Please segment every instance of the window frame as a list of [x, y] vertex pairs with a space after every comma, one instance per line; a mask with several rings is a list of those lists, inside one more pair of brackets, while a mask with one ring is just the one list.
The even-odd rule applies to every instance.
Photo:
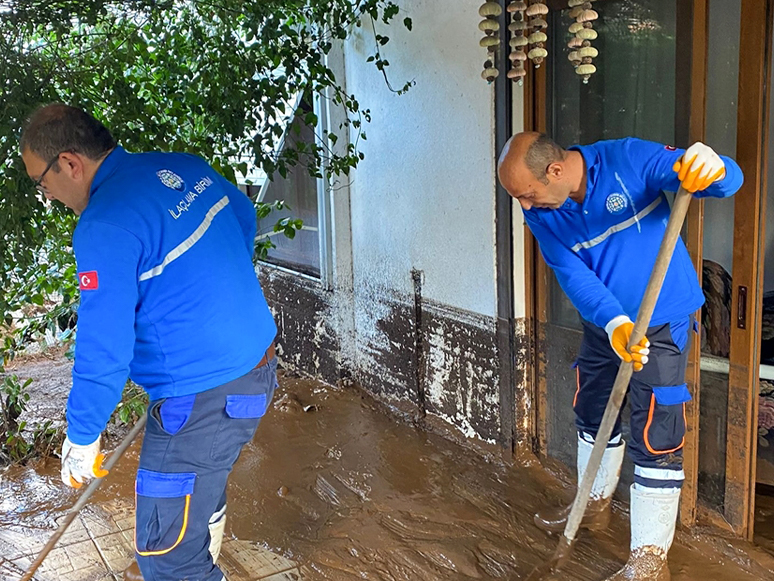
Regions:
[[[318, 224], [317, 229], [319, 253], [319, 276], [302, 272], [286, 265], [279, 264], [265, 260], [258, 260], [261, 265], [319, 283], [323, 288], [330, 289], [333, 284], [333, 234], [332, 205], [328, 185], [325, 176], [326, 172], [323, 166], [322, 177], [316, 179]], [[315, 138], [315, 145], [319, 147], [324, 146], [323, 137], [328, 129], [330, 116], [329, 101], [325, 95], [312, 94], [312, 107], [318, 121], [313, 130]], [[285, 127], [275, 150], [275, 154], [279, 154], [283, 149], [294, 116], [302, 102], [303, 94], [299, 93], [296, 97]], [[255, 202], [263, 202], [268, 191], [271, 181], [267, 176], [259, 189]]]

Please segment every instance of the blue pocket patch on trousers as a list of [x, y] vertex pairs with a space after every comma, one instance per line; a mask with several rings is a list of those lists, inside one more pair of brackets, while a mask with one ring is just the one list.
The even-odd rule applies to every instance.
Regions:
[[226, 413], [230, 418], [239, 419], [251, 419], [263, 417], [266, 411], [267, 403], [267, 394], [259, 394], [255, 395], [226, 395]]
[[684, 403], [690, 401], [692, 397], [687, 387], [687, 383], [682, 385], [661, 387], [652, 387], [656, 402], [660, 405], [674, 405]]
[[136, 492], [138, 495], [156, 498], [177, 498], [193, 494], [196, 477], [196, 473], [164, 473], [152, 471], [144, 469], [138, 469], [136, 480]]
[[690, 328], [690, 319], [685, 319], [681, 321], [670, 323], [669, 328], [672, 339], [681, 352], [684, 350], [688, 342], [688, 336]]
[[159, 411], [163, 428], [167, 432], [172, 435], [176, 434], [183, 427], [190, 417], [196, 397], [196, 393], [190, 395], [167, 398], [162, 404]]

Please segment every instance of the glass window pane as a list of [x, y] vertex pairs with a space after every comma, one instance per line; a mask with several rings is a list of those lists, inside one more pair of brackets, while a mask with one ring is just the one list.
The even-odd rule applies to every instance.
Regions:
[[771, 172], [774, 167], [774, 149], [771, 145], [771, 141], [774, 137], [774, 96], [770, 91], [769, 116], [768, 178], [767, 183], [766, 223], [764, 257], [764, 292], [762, 309], [760, 357], [761, 361], [761, 372], [758, 384], [759, 391], [758, 438], [756, 480], [757, 487], [756, 504], [756, 543], [761, 543], [770, 548], [774, 547], [774, 526], [762, 526], [767, 512], [774, 506], [774, 181], [771, 177]]
[[[284, 201], [290, 208], [279, 211], [274, 211], [266, 218], [259, 221], [258, 228], [259, 236], [269, 236], [276, 247], [268, 252], [267, 262], [317, 277], [320, 277], [320, 253], [318, 219], [318, 192], [317, 179], [309, 173], [307, 165], [302, 157], [301, 161], [288, 171], [287, 178], [282, 178], [279, 174], [275, 175], [273, 181], [266, 182], [262, 201], [268, 203]], [[303, 99], [298, 112], [286, 135], [286, 143], [301, 143], [314, 144], [315, 140], [314, 128], [303, 123], [304, 115], [313, 108]], [[272, 232], [275, 222], [286, 217], [303, 220], [303, 227], [291, 240], [282, 233]]]
[[[728, 376], [728, 362], [730, 343], [734, 222], [734, 197], [722, 200], [710, 199], [704, 205], [704, 227], [702, 284], [706, 302], [702, 310], [701, 363], [701, 387], [699, 433], [699, 464], [698, 495], [701, 502], [712, 509], [722, 512], [724, 504], [727, 436]], [[741, 8], [739, 1], [709, 0], [709, 45], [727, 47], [722, 51], [709, 50], [708, 55], [706, 142], [720, 153], [734, 157], [736, 149], [737, 125], [738, 74]]]
[[674, 1], [652, 0], [602, 2], [598, 7], [599, 17], [594, 27], [600, 36], [592, 43], [601, 53], [596, 60], [597, 72], [584, 85], [567, 59], [567, 43], [572, 36], [567, 29], [573, 22], [566, 9], [552, 19], [550, 72], [553, 91], [549, 122], [551, 135], [563, 145], [634, 136], [663, 143], [673, 143], [675, 138], [676, 22], [676, 5]]
[[[676, 59], [676, 3], [659, 0], [620, 1], [600, 3], [598, 10], [600, 17], [594, 27], [600, 36], [592, 43], [600, 52], [597, 62], [597, 71], [585, 85], [567, 59], [567, 44], [572, 36], [568, 29], [574, 21], [566, 10], [553, 14], [550, 25], [551, 57], [548, 62], [550, 108], [548, 114], [548, 133], [563, 146], [634, 136], [663, 143], [674, 143], [676, 123], [675, 99]], [[580, 317], [552, 274], [549, 279], [549, 322], [559, 326], [580, 329]]]
[[[548, 133], [562, 146], [633, 136], [668, 144], [674, 143], [677, 135], [684, 135], [688, 120], [676, 106], [678, 90], [684, 93], [686, 87], [677, 85], [678, 71], [691, 54], [677, 54], [677, 2], [664, 0], [611, 0], [594, 5], [600, 16], [594, 27], [599, 36], [593, 43], [600, 53], [596, 61], [597, 71], [585, 85], [567, 58], [571, 19], [567, 10], [552, 13], [549, 20], [550, 57], [547, 61], [548, 89]], [[550, 455], [571, 463], [576, 437], [571, 406], [576, 388], [576, 377], [571, 365], [577, 355], [582, 333], [570, 329], [580, 329], [580, 317], [551, 274], [548, 285], [548, 323], [542, 331], [545, 342], [547, 397], [547, 448]], [[623, 471], [622, 486], [630, 482], [633, 470], [629, 468]], [[623, 418], [624, 437], [628, 437], [628, 420], [625, 412]], [[679, 100], [689, 99], [690, 95], [680, 94]], [[682, 35], [689, 23], [681, 23]]]

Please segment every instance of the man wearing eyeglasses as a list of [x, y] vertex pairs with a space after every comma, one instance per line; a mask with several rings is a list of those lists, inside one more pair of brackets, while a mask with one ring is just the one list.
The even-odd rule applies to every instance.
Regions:
[[244, 444], [251, 440], [276, 388], [275, 325], [251, 263], [257, 224], [254, 207], [248, 198], [200, 158], [187, 154], [126, 152], [99, 121], [77, 108], [55, 103], [35, 111], [22, 133], [20, 148], [25, 166], [37, 190], [49, 200], [58, 200], [80, 216], [73, 238], [81, 294], [72, 387], [67, 404], [67, 437], [62, 450], [62, 481], [77, 488], [86, 480], [106, 473], [101, 469], [100, 436], [119, 401], [128, 375], [147, 390], [150, 399], [149, 414], [136, 481], [136, 557], [145, 581], [220, 581], [225, 578], [216, 563], [225, 525], [227, 477]]

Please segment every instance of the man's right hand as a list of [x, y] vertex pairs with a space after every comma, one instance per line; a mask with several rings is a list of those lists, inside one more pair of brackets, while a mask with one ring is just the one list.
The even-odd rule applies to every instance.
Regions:
[[725, 177], [725, 169], [724, 162], [712, 148], [700, 142], [696, 142], [688, 148], [682, 157], [674, 164], [673, 169], [678, 175], [681, 185], [687, 192], [692, 193], [704, 190], [715, 182]]
[[634, 326], [633, 322], [625, 315], [621, 315], [611, 320], [605, 327], [611, 346], [617, 355], [625, 362], [633, 362], [634, 371], [641, 371], [644, 365], [648, 362], [649, 346], [649, 342], [645, 336], [637, 345], [633, 345], [630, 352], [627, 348]]
[[72, 443], [67, 437], [64, 443], [61, 454], [61, 478], [63, 483], [74, 488], [80, 488], [85, 481], [93, 477], [103, 477], [109, 473], [101, 467], [104, 455], [100, 453], [101, 438], [99, 436], [96, 441], [88, 445], [80, 445]]

